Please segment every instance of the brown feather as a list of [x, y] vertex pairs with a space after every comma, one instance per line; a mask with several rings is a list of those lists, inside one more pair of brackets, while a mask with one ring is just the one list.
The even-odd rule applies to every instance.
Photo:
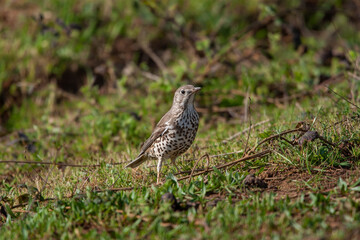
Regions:
[[[154, 129], [152, 134], [151, 135], [143, 144], [140, 150], [139, 156], [145, 153], [148, 148], [160, 137], [165, 133], [166, 128], [170, 129], [174, 129], [175, 128], [174, 123], [175, 119], [172, 107], [160, 120]], [[168, 123], [168, 124], [165, 123], [169, 122]]]
[[142, 155], [140, 157], [140, 155], [135, 159], [125, 166], [125, 168], [129, 167], [134, 168], [140, 165], [147, 160], [147, 158], [144, 154]]

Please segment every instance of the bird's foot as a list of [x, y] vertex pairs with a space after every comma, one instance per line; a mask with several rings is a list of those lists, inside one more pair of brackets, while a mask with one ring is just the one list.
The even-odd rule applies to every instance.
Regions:
[[160, 174], [157, 175], [157, 180], [156, 184], [157, 186], [162, 184], [160, 177]]

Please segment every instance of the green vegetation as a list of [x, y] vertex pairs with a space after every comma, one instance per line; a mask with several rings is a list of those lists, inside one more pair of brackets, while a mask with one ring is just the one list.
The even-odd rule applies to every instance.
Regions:
[[[85, 0], [23, 1], [5, 1], [0, 12], [0, 143], [0, 239], [267, 239], [360, 239], [360, 174], [359, 170], [360, 142], [360, 67], [360, 31], [359, 6], [355, 0], [305, 1], [296, 0], [279, 3], [275, 1], [209, 1], [135, 1]], [[169, 164], [162, 168], [163, 184], [156, 187], [155, 161], [133, 170], [123, 168], [123, 164], [137, 156], [140, 145], [150, 134], [155, 124], [169, 108], [176, 88], [188, 83], [203, 87], [196, 97], [196, 105], [201, 117], [199, 132], [191, 149], [177, 160], [181, 173]], [[265, 152], [255, 159], [250, 156]], [[244, 161], [233, 162], [248, 156]]]

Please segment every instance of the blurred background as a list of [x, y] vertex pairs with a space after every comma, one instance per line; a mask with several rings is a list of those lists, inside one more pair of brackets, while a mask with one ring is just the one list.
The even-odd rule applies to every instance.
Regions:
[[220, 123], [241, 123], [248, 118], [247, 106], [250, 100], [254, 116], [259, 106], [269, 109], [279, 109], [300, 101], [310, 103], [318, 96], [330, 93], [323, 86], [332, 85], [354, 102], [358, 102], [359, 81], [348, 81], [349, 73], [358, 76], [357, 58], [360, 40], [360, 2], [355, 0], [302, 0], [280, 1], [204, 0], [200, 1], [180, 0], [153, 1], [107, 0], [54, 0], [50, 1], [2, 0], [0, 13], [0, 137], [19, 132], [15, 137], [25, 142], [37, 138], [36, 146], [29, 145], [29, 151], [47, 151], [50, 147], [69, 146], [69, 154], [107, 150], [128, 150], [129, 146], [136, 146], [147, 137], [156, 123], [170, 106], [175, 89], [181, 85], [190, 83], [203, 88], [196, 100], [197, 107], [202, 117], [202, 130], [214, 128]]

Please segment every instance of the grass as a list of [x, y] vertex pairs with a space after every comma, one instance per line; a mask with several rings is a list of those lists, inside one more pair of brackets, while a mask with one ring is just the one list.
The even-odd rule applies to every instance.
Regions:
[[[354, 239], [359, 237], [360, 217], [359, 128], [359, 53], [359, 30], [350, 22], [351, 10], [335, 0], [320, 4], [318, 14], [299, 8], [300, 1], [280, 5], [258, 1], [252, 5], [234, 1], [201, 2], [169, 1], [163, 3], [128, 1], [57, 1], [26, 4], [20, 0], [18, 4], [6, 2], [7, 19], [15, 19], [0, 25], [0, 33], [7, 37], [0, 40], [0, 47], [9, 50], [0, 54], [0, 239], [124, 239]], [[163, 184], [156, 186], [156, 162], [151, 162], [135, 170], [124, 169], [122, 165], [138, 155], [139, 146], [150, 134], [155, 124], [170, 107], [174, 90], [187, 82], [203, 87], [196, 97], [196, 104], [201, 116], [199, 129], [195, 144], [176, 161], [184, 173], [177, 173], [175, 167], [166, 164], [162, 173]], [[300, 27], [300, 46], [296, 47], [295, 21], [290, 18], [293, 13], [303, 15], [304, 21]], [[231, 162], [264, 151], [270, 151], [266, 155], [223, 167]], [[299, 143], [305, 131], [316, 131], [319, 137]], [[327, 10], [333, 7], [337, 10], [332, 16]], [[293, 129], [299, 129], [287, 134], [277, 135]]]

